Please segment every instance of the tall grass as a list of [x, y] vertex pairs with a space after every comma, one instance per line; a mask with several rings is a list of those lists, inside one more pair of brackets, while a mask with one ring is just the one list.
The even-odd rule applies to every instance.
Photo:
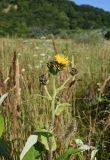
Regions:
[[[58, 150], [54, 157], [58, 157], [58, 154], [62, 154], [66, 149], [74, 143], [74, 139], [79, 137], [82, 140], [89, 145], [95, 146], [99, 149], [97, 157], [101, 160], [110, 159], [109, 147], [110, 143], [109, 133], [110, 135], [110, 130], [109, 126], [110, 122], [106, 120], [108, 120], [110, 112], [106, 108], [109, 104], [109, 97], [107, 103], [103, 96], [100, 102], [99, 98], [100, 94], [98, 83], [101, 87], [104, 82], [108, 77], [110, 73], [110, 42], [108, 41], [95, 42], [95, 44], [88, 43], [82, 42], [84, 41], [79, 42], [75, 40], [65, 40], [57, 39], [56, 44], [60, 52], [65, 54], [71, 59], [72, 56], [74, 56], [74, 60], [78, 71], [77, 80], [73, 88], [68, 88], [67, 92], [62, 93], [62, 98], [72, 103], [72, 107], [67, 109], [67, 111], [58, 119], [56, 119], [57, 133], [60, 140], [59, 145], [60, 150]], [[51, 59], [55, 52], [51, 40], [30, 39], [26, 40], [22, 39], [8, 39], [4, 38], [0, 40], [0, 70], [2, 77], [0, 77], [1, 82], [0, 85], [0, 95], [8, 91], [10, 95], [12, 111], [9, 110], [9, 106], [7, 101], [4, 103], [2, 108], [0, 108], [5, 117], [5, 130], [4, 137], [11, 147], [12, 151], [11, 153], [14, 160], [17, 160], [24, 145], [25, 141], [32, 131], [36, 130], [40, 128], [48, 128], [51, 123], [50, 119], [51, 115], [49, 108], [50, 104], [45, 100], [41, 97], [38, 97], [40, 93], [45, 94], [42, 88], [39, 84], [39, 76], [47, 71], [46, 64], [47, 66], [47, 60]], [[9, 87], [7, 85], [10, 80], [9, 78], [8, 80], [10, 67], [12, 65], [12, 61], [14, 53], [18, 54], [16, 55], [19, 62], [20, 81], [19, 88], [21, 90], [20, 99], [20, 106], [18, 103], [16, 110], [16, 136], [13, 135], [13, 102], [16, 101], [15, 96], [14, 87], [14, 83]], [[66, 75], [59, 76], [59, 81], [64, 80]], [[104, 126], [108, 125], [105, 131]], [[72, 98], [70, 96], [72, 92]], [[104, 114], [106, 110], [107, 114]]]

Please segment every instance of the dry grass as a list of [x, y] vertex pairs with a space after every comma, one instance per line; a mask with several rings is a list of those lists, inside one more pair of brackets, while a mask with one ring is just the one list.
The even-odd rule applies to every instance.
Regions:
[[[4, 136], [7, 140], [11, 142], [12, 150], [12, 154], [14, 159], [19, 159], [18, 156], [23, 146], [26, 139], [33, 130], [37, 130], [39, 128], [49, 127], [50, 123], [50, 118], [51, 114], [49, 108], [49, 103], [43, 98], [39, 97], [39, 93], [43, 92], [42, 88], [39, 85], [39, 75], [47, 71], [46, 64], [48, 60], [54, 55], [54, 49], [51, 40], [37, 40], [30, 39], [26, 40], [22, 39], [4, 39], [0, 39], [0, 95], [8, 91], [10, 96], [5, 103], [2, 112], [4, 113], [5, 117], [6, 128]], [[66, 98], [70, 100], [72, 104], [72, 108], [68, 108], [67, 112], [66, 112], [58, 119], [56, 119], [57, 125], [57, 133], [60, 138], [66, 135], [65, 141], [61, 141], [63, 145], [60, 151], [60, 153], [70, 144], [74, 142], [74, 137], [81, 137], [84, 141], [90, 145], [94, 145], [99, 148], [104, 149], [99, 146], [101, 139], [105, 135], [109, 133], [109, 131], [104, 132], [100, 134], [100, 129], [103, 128], [104, 123], [103, 118], [98, 117], [99, 108], [99, 101], [97, 101], [98, 95], [97, 87], [97, 83], [103, 83], [106, 78], [110, 75], [110, 41], [105, 41], [96, 45], [92, 45], [83, 43], [77, 43], [73, 40], [65, 40], [57, 39], [57, 46], [61, 52], [65, 53], [71, 60], [72, 54], [75, 60], [76, 66], [78, 70], [77, 82], [74, 87], [70, 90], [72, 92], [72, 96], [71, 100], [65, 91], [62, 95], [62, 98], [68, 97]], [[109, 157], [108, 148], [107, 148], [99, 154], [100, 159], [104, 160], [103, 157], [105, 156]], [[99, 124], [103, 120], [103, 125]], [[108, 139], [107, 146], [109, 143], [110, 139]], [[56, 45], [54, 46], [57, 53]], [[74, 130], [74, 126], [78, 126]], [[16, 54], [13, 60], [14, 53]], [[65, 133], [65, 128], [68, 130]], [[12, 67], [11, 72], [10, 69], [11, 65]], [[63, 79], [65, 75], [62, 75]], [[104, 138], [102, 141], [104, 144]], [[108, 118], [104, 117], [106, 119]]]

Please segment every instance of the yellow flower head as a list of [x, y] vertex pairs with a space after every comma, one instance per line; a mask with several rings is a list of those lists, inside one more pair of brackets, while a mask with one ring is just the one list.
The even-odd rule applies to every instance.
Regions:
[[54, 58], [55, 58], [55, 61], [59, 64], [64, 65], [68, 65], [69, 63], [69, 61], [67, 57], [66, 57], [62, 54], [56, 54]]

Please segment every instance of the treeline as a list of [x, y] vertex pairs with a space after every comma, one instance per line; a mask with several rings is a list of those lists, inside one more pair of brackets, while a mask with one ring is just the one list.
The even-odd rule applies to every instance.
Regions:
[[10, 36], [31, 37], [35, 37], [43, 35], [52, 33], [55, 34], [60, 34], [61, 32], [65, 32], [70, 33], [80, 29], [102, 29], [109, 28], [110, 26], [110, 13], [103, 10], [91, 6], [85, 5], [79, 6], [77, 5], [73, 2], [66, 0], [1, 0], [0, 3], [0, 36], [5, 36], [9, 35]]

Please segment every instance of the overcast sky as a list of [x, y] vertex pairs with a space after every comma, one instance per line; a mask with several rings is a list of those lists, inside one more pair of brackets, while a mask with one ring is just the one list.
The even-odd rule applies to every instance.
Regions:
[[78, 5], [83, 4], [88, 4], [96, 7], [101, 8], [107, 11], [110, 11], [110, 0], [71, 0], [73, 1], [77, 4], [80, 4]]

